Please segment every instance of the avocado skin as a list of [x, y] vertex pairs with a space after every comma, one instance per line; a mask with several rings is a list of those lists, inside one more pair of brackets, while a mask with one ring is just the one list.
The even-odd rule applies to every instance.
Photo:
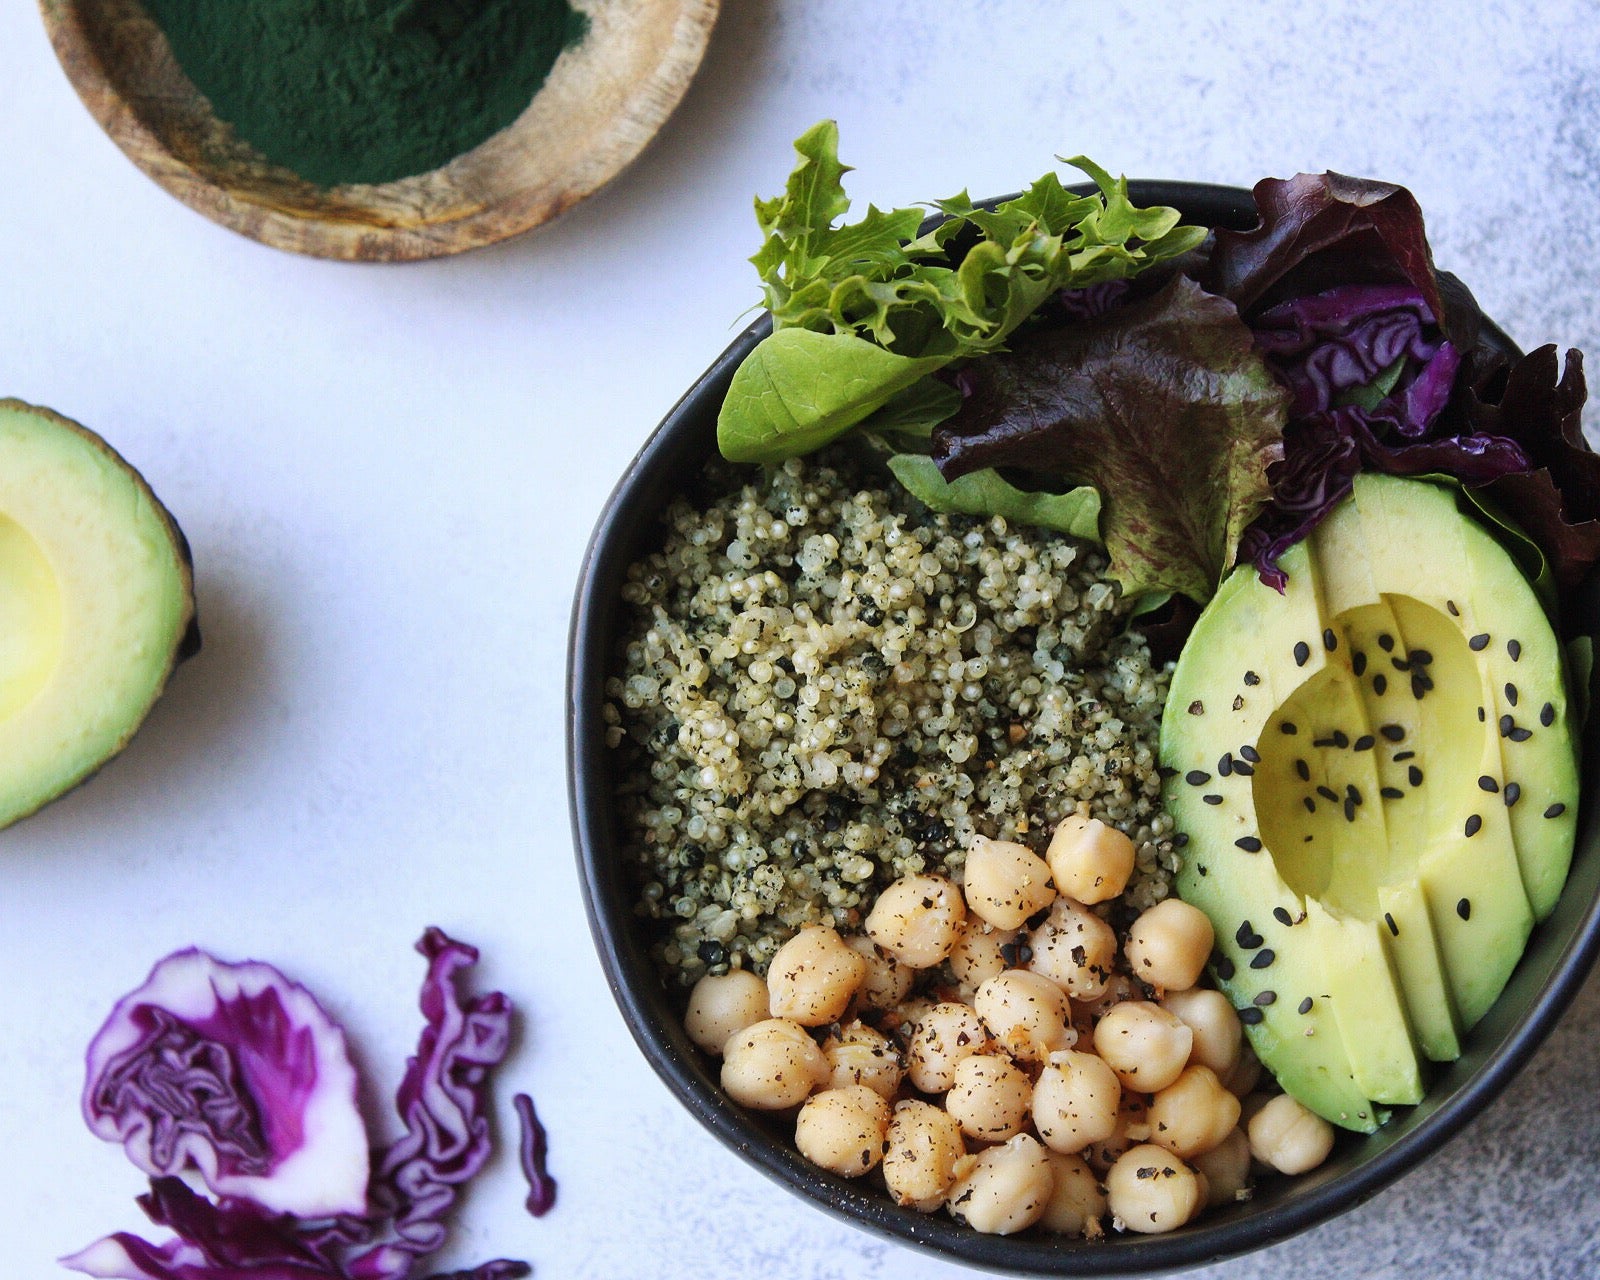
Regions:
[[28, 416], [55, 430], [73, 435], [93, 449], [138, 489], [159, 521], [173, 552], [173, 563], [179, 577], [182, 602], [181, 625], [147, 701], [130, 720], [125, 729], [91, 767], [61, 781], [60, 787], [38, 796], [36, 800], [0, 817], [0, 830], [26, 818], [87, 782], [127, 747], [162, 694], [178, 666], [198, 654], [203, 647], [194, 582], [192, 547], [180, 526], [141, 473], [98, 433], [50, 408], [9, 397], [0, 397], [0, 418], [10, 413]]
[[[1288, 1090], [1334, 1123], [1367, 1131], [1383, 1118], [1381, 1103], [1417, 1100], [1417, 1057], [1454, 1058], [1464, 1034], [1499, 993], [1519, 957], [1534, 919], [1549, 913], [1570, 859], [1577, 794], [1574, 717], [1565, 699], [1559, 645], [1532, 588], [1488, 532], [1458, 510], [1453, 493], [1425, 482], [1362, 474], [1352, 497], [1283, 560], [1291, 589], [1279, 597], [1243, 567], [1230, 576], [1200, 618], [1174, 674], [1162, 731], [1166, 805], [1189, 842], [1177, 891], [1211, 915], [1218, 939], [1219, 985], [1254, 1022], [1248, 1029], [1258, 1054]], [[1351, 961], [1302, 922], [1307, 901], [1375, 929], [1381, 948], [1367, 966], [1388, 988], [1340, 1020], [1316, 1022], [1330, 989], [1358, 989], [1334, 979]], [[1383, 848], [1378, 874], [1363, 874], [1359, 863], [1392, 823], [1404, 848]], [[1220, 759], [1248, 744], [1258, 760], [1243, 780], [1218, 769]], [[1413, 646], [1444, 683], [1419, 695], [1411, 682]], [[1363, 799], [1355, 821], [1313, 786], [1343, 797], [1354, 781]], [[1413, 786], [1407, 773], [1426, 763], [1430, 744], [1441, 767]], [[1265, 847], [1254, 854], [1233, 847], [1240, 836], [1257, 836]], [[1508, 713], [1536, 734], [1505, 737]], [[1515, 809], [1500, 797], [1519, 776], [1522, 796]], [[1268, 970], [1249, 967], [1263, 947], [1276, 955]], [[1326, 745], [1334, 724], [1344, 726], [1346, 746]], [[1513, 681], [1521, 686], [1521, 709], [1502, 692]], [[1260, 812], [1255, 798], [1264, 783], [1275, 789]], [[1408, 737], [1400, 744], [1386, 738], [1404, 721]], [[1430, 623], [1423, 638], [1409, 632], [1425, 614]], [[1368, 1028], [1352, 1040], [1337, 1023]], [[1508, 816], [1524, 835], [1513, 848]], [[1410, 908], [1385, 914], [1381, 902]], [[1302, 1022], [1292, 1016], [1312, 997]]]

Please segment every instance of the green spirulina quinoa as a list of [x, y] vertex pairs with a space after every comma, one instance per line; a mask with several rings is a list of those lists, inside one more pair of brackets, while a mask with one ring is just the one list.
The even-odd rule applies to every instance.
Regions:
[[880, 487], [843, 455], [829, 454], [756, 473], [713, 465], [710, 484], [725, 495], [700, 506], [680, 498], [667, 512], [663, 547], [631, 567], [623, 593], [629, 613], [604, 709], [609, 745], [621, 754], [619, 801], [625, 835], [642, 884], [639, 912], [663, 925], [656, 953], [669, 978], [683, 984], [736, 965], [763, 972], [773, 952], [802, 924], [824, 920], [856, 930], [878, 892], [900, 875], [935, 870], [958, 876], [974, 833], [1045, 847], [1055, 823], [1081, 806], [1133, 837], [1138, 865], [1117, 909], [1133, 913], [1164, 897], [1177, 863], [1172, 824], [1159, 802], [1158, 729], [1170, 671], [1153, 666], [1143, 638], [1125, 632], [1123, 612], [1099, 551], [1047, 531], [925, 511], [896, 486]]
[[386, 182], [429, 171], [468, 151], [514, 121], [533, 100], [562, 50], [582, 36], [588, 20], [565, 0], [144, 0], [147, 11], [163, 31], [180, 66], [223, 121], [267, 158], [318, 186]]

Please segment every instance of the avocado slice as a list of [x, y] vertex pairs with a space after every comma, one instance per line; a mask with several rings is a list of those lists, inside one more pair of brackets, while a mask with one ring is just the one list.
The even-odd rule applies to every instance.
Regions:
[[1290, 585], [1282, 596], [1260, 584], [1248, 566], [1229, 576], [1199, 620], [1174, 672], [1162, 736], [1166, 806], [1189, 841], [1177, 891], [1211, 916], [1219, 939], [1216, 976], [1245, 1019], [1257, 1052], [1289, 1091], [1331, 1121], [1359, 1130], [1376, 1126], [1386, 1105], [1417, 1101], [1424, 1090], [1418, 1057], [1446, 1060], [1459, 1056], [1463, 1036], [1498, 997], [1536, 920], [1553, 908], [1572, 857], [1577, 793], [1576, 712], [1566, 694], [1559, 645], [1537, 598], [1509, 555], [1438, 486], [1414, 480], [1359, 474], [1353, 494], [1282, 560]]
[[189, 550], [180, 530], [140, 475], [98, 435], [58, 414], [14, 400], [0, 400], [0, 610], [9, 623], [0, 645], [0, 827], [27, 816], [89, 776], [125, 746], [161, 693], [174, 666], [199, 648]]

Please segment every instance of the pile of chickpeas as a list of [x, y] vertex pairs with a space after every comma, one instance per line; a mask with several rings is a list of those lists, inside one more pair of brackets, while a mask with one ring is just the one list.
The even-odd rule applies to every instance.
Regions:
[[795, 1113], [795, 1145], [808, 1160], [845, 1178], [877, 1174], [896, 1203], [930, 1213], [943, 1208], [978, 1231], [1007, 1235], [1029, 1228], [1096, 1238], [1111, 1228], [1146, 1233], [1175, 1230], [1210, 1207], [1247, 1197], [1257, 1172], [1300, 1173], [1320, 1165], [1333, 1145], [1332, 1127], [1286, 1094], [1254, 1093], [1262, 1073], [1226, 996], [1198, 985], [1215, 938], [1205, 914], [1171, 897], [1140, 913], [1120, 940], [1105, 915], [1133, 871], [1134, 847], [1123, 833], [1080, 812], [1060, 823], [1043, 858], [1022, 844], [978, 838], [968, 851], [962, 885], [929, 873], [902, 877], [879, 894], [858, 936], [815, 925], [800, 930], [773, 957], [765, 980], [743, 969], [702, 978], [692, 991], [684, 1025], [694, 1043], [722, 1059], [721, 1086], [742, 1106]]

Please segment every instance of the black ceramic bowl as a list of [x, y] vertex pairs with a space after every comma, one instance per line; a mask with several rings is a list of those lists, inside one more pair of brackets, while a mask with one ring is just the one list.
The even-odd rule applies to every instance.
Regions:
[[[1440, 1147], [1500, 1093], [1552, 1027], [1580, 985], [1600, 948], [1600, 835], [1591, 781], [1568, 885], [1554, 914], [1538, 926], [1502, 997], [1466, 1039], [1464, 1056], [1441, 1070], [1421, 1105], [1398, 1109], [1388, 1126], [1370, 1138], [1343, 1134], [1330, 1160], [1307, 1176], [1264, 1180], [1252, 1200], [1209, 1213], [1192, 1225], [1161, 1236], [1115, 1235], [1097, 1243], [1028, 1233], [1012, 1237], [982, 1236], [943, 1214], [925, 1215], [895, 1206], [881, 1189], [836, 1177], [807, 1163], [792, 1147], [792, 1125], [738, 1107], [725, 1098], [717, 1082], [717, 1064], [693, 1047], [681, 1028], [681, 1001], [664, 987], [648, 954], [649, 941], [633, 910], [637, 890], [621, 850], [611, 761], [603, 740], [603, 688], [619, 616], [619, 590], [630, 562], [661, 539], [657, 518], [673, 496], [691, 487], [715, 449], [716, 416], [735, 367], [768, 329], [764, 319], [744, 331], [673, 409], [627, 469], [598, 522], [578, 583], [571, 633], [567, 719], [570, 802], [580, 868], [592, 931], [612, 992], [641, 1050], [674, 1094], [721, 1142], [786, 1188], [860, 1227], [970, 1265], [1018, 1274], [1077, 1276], [1149, 1274], [1211, 1262], [1283, 1239], [1366, 1200]], [[1130, 185], [1137, 203], [1175, 205], [1193, 222], [1241, 228], [1255, 224], [1251, 195], [1242, 189], [1138, 181]], [[1586, 740], [1587, 777], [1596, 774], [1595, 716]]]

